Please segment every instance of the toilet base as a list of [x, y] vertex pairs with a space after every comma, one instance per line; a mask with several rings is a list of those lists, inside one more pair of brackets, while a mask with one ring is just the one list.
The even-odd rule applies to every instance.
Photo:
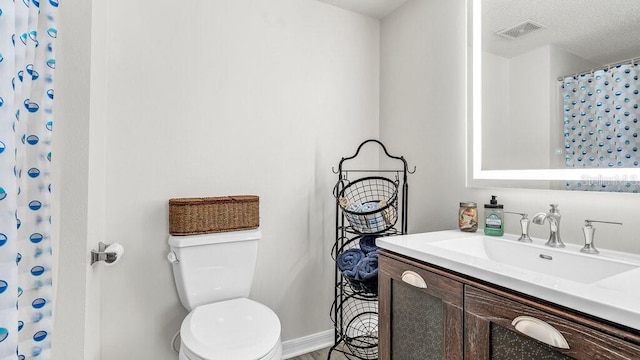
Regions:
[[[282, 354], [283, 350], [282, 345], [280, 338], [278, 338], [278, 341], [275, 347], [265, 356], [259, 359], [236, 359], [239, 360], [282, 360]], [[193, 353], [187, 348], [181, 342], [179, 356], [179, 360], [219, 360], [217, 359], [204, 359], [200, 357]]]

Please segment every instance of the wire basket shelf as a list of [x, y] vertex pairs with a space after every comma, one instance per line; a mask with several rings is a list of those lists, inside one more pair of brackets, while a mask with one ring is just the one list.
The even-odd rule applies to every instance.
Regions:
[[377, 297], [372, 297], [368, 295], [357, 292], [349, 292], [341, 302], [334, 301], [331, 314], [341, 314], [337, 319], [332, 315], [332, 320], [350, 354], [360, 359], [369, 360], [373, 360], [378, 358], [378, 304]]
[[[352, 229], [358, 233], [366, 233], [370, 234], [383, 232], [391, 228], [396, 224], [398, 217], [398, 200], [397, 196], [398, 192], [398, 183], [386, 178], [374, 176], [362, 178], [344, 185], [337, 197], [338, 203]], [[344, 182], [347, 180], [339, 180]]]

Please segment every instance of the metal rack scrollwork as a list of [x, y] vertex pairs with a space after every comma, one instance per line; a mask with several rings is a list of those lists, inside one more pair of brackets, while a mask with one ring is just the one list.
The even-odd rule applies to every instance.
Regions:
[[[378, 360], [378, 307], [377, 280], [360, 281], [346, 276], [338, 268], [338, 257], [344, 252], [361, 246], [361, 241], [375, 237], [403, 234], [407, 233], [408, 175], [415, 173], [415, 167], [410, 171], [404, 157], [391, 155], [382, 142], [370, 138], [359, 145], [354, 155], [341, 158], [337, 170], [332, 168], [333, 173], [338, 175], [338, 180], [333, 190], [336, 201], [336, 225], [335, 242], [330, 256], [336, 261], [334, 299], [329, 315], [334, 325], [334, 344], [329, 351], [328, 360], [334, 351], [343, 353], [347, 359]], [[348, 167], [346, 163], [358, 157], [364, 145], [369, 143], [378, 144], [390, 160], [391, 168], [377, 169], [364, 169]], [[350, 181], [349, 176], [357, 173], [357, 178]], [[366, 203], [375, 205], [365, 208]]]

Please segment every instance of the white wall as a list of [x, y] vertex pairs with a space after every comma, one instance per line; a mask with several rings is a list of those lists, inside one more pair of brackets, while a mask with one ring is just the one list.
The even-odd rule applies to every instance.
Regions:
[[551, 100], [549, 96], [550, 82], [550, 51], [548, 46], [538, 48], [524, 54], [508, 59], [483, 51], [483, 169], [510, 169], [549, 168], [550, 156], [550, 126]]
[[[511, 106], [510, 95], [510, 60], [487, 52], [483, 52], [482, 81], [483, 94], [482, 113], [483, 124], [482, 131], [483, 145], [482, 149], [483, 157], [482, 161], [483, 168], [493, 170], [510, 168], [512, 161], [510, 149], [511, 134], [510, 113]], [[471, 46], [468, 51], [472, 51]]]
[[[177, 297], [171, 268], [167, 260], [168, 198], [177, 197], [252, 194], [260, 195], [262, 236], [251, 297], [273, 308], [282, 322], [283, 341], [331, 329], [330, 316], [334, 264], [330, 256], [335, 220], [332, 189], [337, 177], [330, 171], [343, 156], [350, 155], [361, 140], [378, 137], [379, 65], [379, 21], [314, 1], [284, 0], [198, 0], [178, 6], [169, 1], [140, 2], [110, 0], [107, 13], [94, 15], [108, 22], [107, 96], [108, 106], [106, 132], [106, 241], [122, 243], [126, 253], [118, 265], [104, 270], [101, 323], [103, 359], [176, 359], [169, 342], [186, 314]], [[367, 164], [376, 165], [377, 156], [370, 156]]]
[[[640, 234], [637, 230], [635, 215], [640, 209], [639, 194], [595, 193], [543, 190], [507, 189], [474, 189], [465, 187], [465, 79], [465, 1], [435, 0], [411, 0], [406, 5], [381, 22], [381, 138], [403, 154], [409, 162], [417, 165], [417, 173], [411, 177], [409, 231], [416, 232], [456, 228], [456, 212], [460, 201], [476, 201], [481, 205], [488, 202], [491, 194], [496, 194], [507, 210], [534, 213], [548, 210], [550, 203], [559, 203], [562, 215], [562, 237], [565, 242], [579, 244], [583, 242], [581, 228], [585, 218], [622, 221], [624, 226], [599, 226], [596, 242], [600, 247], [640, 254]], [[531, 235], [545, 239], [549, 232], [548, 226], [531, 225]], [[518, 218], [509, 216], [506, 220], [506, 232], [519, 233]]]
[[542, 169], [550, 167], [550, 125], [551, 102], [548, 91], [551, 87], [550, 70], [550, 51], [548, 46], [544, 46], [512, 58], [509, 62], [510, 95], [509, 120], [510, 125], [508, 138], [509, 144], [505, 151], [509, 158], [508, 165], [502, 169]]
[[381, 64], [380, 137], [395, 153], [402, 154], [411, 165], [417, 166], [417, 172], [409, 178], [409, 209], [408, 224], [410, 232], [414, 232], [450, 228], [455, 225], [458, 202], [465, 199], [465, 143], [465, 48], [464, 1], [438, 0], [410, 0], [402, 7], [383, 19], [381, 27]]

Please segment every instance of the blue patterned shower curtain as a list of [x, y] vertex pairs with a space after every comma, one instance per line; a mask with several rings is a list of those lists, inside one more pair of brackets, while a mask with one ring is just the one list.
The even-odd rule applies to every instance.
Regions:
[[51, 191], [51, 141], [53, 118], [53, 74], [55, 66], [54, 43], [57, 33], [55, 22], [58, 0], [0, 0], [0, 360], [17, 359], [51, 359], [52, 301], [52, 268], [51, 221], [49, 200]]
[[[640, 73], [638, 65], [632, 63], [565, 78], [560, 86], [563, 99], [564, 114], [565, 161], [567, 167], [578, 168], [619, 168], [640, 167], [640, 125], [638, 121], [640, 113], [638, 106], [640, 102], [640, 82], [638, 78]], [[636, 192], [640, 191], [640, 179], [622, 178], [613, 179], [587, 179], [567, 182], [567, 188], [573, 190]]]

